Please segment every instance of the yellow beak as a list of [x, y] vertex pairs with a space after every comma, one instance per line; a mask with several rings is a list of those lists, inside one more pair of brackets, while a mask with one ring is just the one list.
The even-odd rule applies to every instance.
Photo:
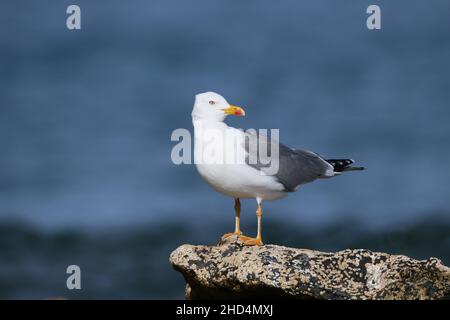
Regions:
[[221, 110], [225, 112], [224, 113], [228, 115], [245, 116], [245, 111], [240, 107], [232, 105], [231, 105], [227, 108]]

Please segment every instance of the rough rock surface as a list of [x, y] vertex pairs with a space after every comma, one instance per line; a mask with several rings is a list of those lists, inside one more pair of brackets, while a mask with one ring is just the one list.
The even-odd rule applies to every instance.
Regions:
[[334, 253], [330, 253], [272, 245], [266, 245], [259, 247], [244, 247], [238, 238], [233, 236], [220, 242], [217, 246], [204, 246], [182, 245], [170, 254], [170, 261], [174, 269], [182, 273], [187, 283], [185, 295], [187, 299], [232, 299], [255, 298], [320, 299], [450, 299], [450, 268], [443, 265], [441, 261], [435, 258], [420, 261], [401, 255], [393, 255], [361, 249], [348, 249]]

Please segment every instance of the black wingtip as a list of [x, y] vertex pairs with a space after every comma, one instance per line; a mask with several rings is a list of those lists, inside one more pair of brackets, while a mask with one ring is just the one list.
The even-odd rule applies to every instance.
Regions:
[[352, 159], [327, 159], [326, 161], [332, 165], [334, 169], [335, 172], [339, 172], [346, 171], [346, 169], [351, 168], [350, 165], [354, 163], [354, 160]]
[[362, 166], [358, 166], [360, 167], [347, 167], [342, 170], [343, 171], [360, 171], [367, 170], [367, 168]]

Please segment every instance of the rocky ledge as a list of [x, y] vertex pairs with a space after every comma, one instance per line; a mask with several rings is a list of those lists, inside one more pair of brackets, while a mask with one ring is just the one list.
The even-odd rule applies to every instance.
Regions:
[[450, 268], [444, 266], [439, 259], [416, 260], [402, 255], [393, 255], [361, 249], [348, 249], [334, 253], [330, 253], [272, 245], [268, 245], [252, 247], [244, 246], [238, 238], [233, 236], [223, 240], [216, 246], [206, 246], [182, 245], [172, 252], [170, 259], [172, 266], [183, 275], [187, 283], [185, 294], [187, 299], [249, 299], [253, 298], [298, 299], [450, 299]]

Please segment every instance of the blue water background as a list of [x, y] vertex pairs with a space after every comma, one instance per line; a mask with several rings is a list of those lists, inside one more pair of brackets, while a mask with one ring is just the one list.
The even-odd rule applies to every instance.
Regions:
[[[289, 146], [313, 150], [331, 158], [350, 157], [370, 169], [307, 185], [284, 200], [265, 204], [264, 227], [267, 242], [326, 250], [363, 247], [426, 258], [434, 254], [450, 265], [450, 147], [450, 2], [433, 0], [424, 2], [398, 1], [232, 1], [180, 0], [131, 1], [76, 1], [82, 11], [82, 30], [70, 31], [65, 28], [67, 1], [2, 1], [0, 5], [0, 274], [0, 298], [64, 296], [72, 298], [181, 298], [183, 284], [167, 263], [168, 253], [183, 242], [216, 243], [220, 234], [233, 229], [233, 201], [211, 190], [201, 179], [192, 165], [175, 166], [171, 161], [171, 132], [178, 128], [192, 129], [190, 114], [195, 93], [212, 90], [223, 94], [230, 103], [245, 106], [247, 117], [228, 120], [233, 127], [279, 129], [281, 141]], [[71, 263], [84, 267], [86, 286], [77, 293], [65, 290], [65, 267]], [[382, 30], [370, 32], [366, 27], [367, 5], [378, 4], [382, 11]], [[255, 232], [255, 201], [249, 200], [243, 203], [243, 225], [248, 234]]]

